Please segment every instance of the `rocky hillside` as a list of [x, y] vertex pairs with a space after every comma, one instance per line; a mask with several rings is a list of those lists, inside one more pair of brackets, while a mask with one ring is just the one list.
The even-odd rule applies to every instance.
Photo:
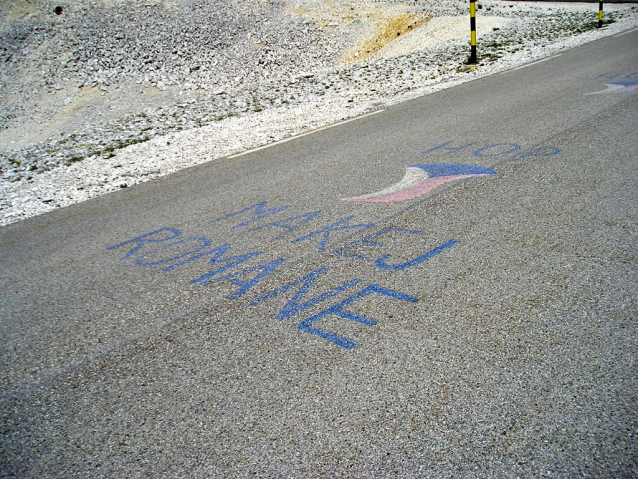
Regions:
[[[320, 109], [335, 111], [325, 117], [325, 123], [343, 118], [345, 109], [365, 111], [448, 80], [476, 75], [491, 68], [536, 58], [542, 49], [561, 44], [596, 28], [597, 5], [478, 1], [479, 67], [464, 66], [469, 52], [468, 4], [461, 0], [69, 0], [1, 0], [0, 5], [0, 213], [11, 218], [24, 217], [14, 211], [18, 182], [26, 187], [43, 174], [75, 163], [104, 162], [129, 146], [181, 131], [213, 126], [220, 132], [232, 119], [262, 115], [256, 123], [271, 123], [273, 131], [260, 137], [263, 143], [294, 130], [277, 131], [273, 115], [292, 111], [301, 124], [312, 126], [307, 120]], [[635, 6], [607, 6], [606, 23], [635, 25], [638, 11]], [[45, 202], [46, 207], [67, 205], [66, 201]], [[110, 180], [100, 181], [95, 194]], [[171, 169], [159, 168], [160, 175]], [[235, 148], [251, 146], [245, 142]]]

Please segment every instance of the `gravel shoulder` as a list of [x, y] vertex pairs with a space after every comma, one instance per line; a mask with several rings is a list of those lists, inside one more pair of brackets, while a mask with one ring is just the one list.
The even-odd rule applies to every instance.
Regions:
[[[343, 0], [318, 4], [307, 0], [264, 2], [245, 0], [234, 2], [193, 0], [169, 1], [84, 0], [66, 4], [44, 0], [14, 0], [0, 3], [0, 55], [0, 226], [159, 177], [216, 158], [221, 158], [380, 109], [387, 106], [529, 62], [638, 25], [638, 7], [630, 4], [605, 4], [606, 26], [596, 29], [597, 4], [478, 2], [479, 66], [466, 66], [468, 51], [467, 3], [437, 0], [401, 1]], [[62, 6], [62, 14], [55, 14], [55, 6]]]

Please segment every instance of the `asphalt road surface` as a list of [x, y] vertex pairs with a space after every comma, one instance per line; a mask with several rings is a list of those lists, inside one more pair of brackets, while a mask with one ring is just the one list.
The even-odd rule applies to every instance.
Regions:
[[66, 478], [112, 477], [213, 478], [638, 477], [637, 284], [637, 132], [638, 30], [595, 42], [536, 63], [468, 83], [264, 149], [216, 161], [90, 201], [0, 228], [1, 340], [1, 469], [3, 477]]

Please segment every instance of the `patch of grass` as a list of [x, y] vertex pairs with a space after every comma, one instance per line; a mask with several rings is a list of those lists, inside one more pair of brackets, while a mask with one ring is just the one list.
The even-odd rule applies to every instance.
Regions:
[[229, 118], [237, 116], [237, 114], [233, 112], [230, 112], [226, 114], [219, 115], [212, 117], [212, 121], [221, 121], [227, 118]]
[[[598, 21], [596, 20], [594, 21], [590, 21], [580, 25], [574, 25], [572, 31], [578, 34], [593, 30], [598, 28]], [[616, 21], [612, 18], [607, 19], [603, 19], [602, 24], [602, 28], [615, 22]]]
[[501, 56], [504, 56], [496, 53], [486, 53], [481, 55], [480, 56], [480, 60], [486, 62], [486, 63], [493, 62], [503, 57]]
[[134, 138], [123, 141], [117, 143], [113, 149], [122, 149], [128, 146], [137, 144], [145, 142], [149, 140], [151, 138], [147, 137], [144, 137], [140, 138]]

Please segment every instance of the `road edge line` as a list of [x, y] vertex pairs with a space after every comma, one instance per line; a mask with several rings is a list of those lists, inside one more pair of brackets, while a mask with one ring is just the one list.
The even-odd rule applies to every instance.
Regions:
[[278, 145], [312, 134], [332, 128], [380, 113], [385, 111], [384, 108], [371, 112], [328, 125], [303, 133], [271, 143], [235, 154], [225, 157], [228, 159], [233, 159]]

